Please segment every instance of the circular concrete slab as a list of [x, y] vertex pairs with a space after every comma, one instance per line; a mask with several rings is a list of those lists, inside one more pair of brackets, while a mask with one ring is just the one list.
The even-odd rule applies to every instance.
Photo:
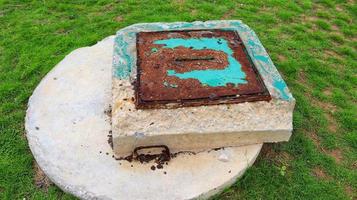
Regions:
[[107, 140], [111, 128], [110, 123], [110, 118], [105, 112], [109, 107], [111, 96], [111, 72], [113, 45], [114, 36], [111, 36], [91, 47], [80, 48], [72, 52], [62, 61], [43, 79], [30, 98], [25, 125], [30, 148], [40, 166], [52, 181], [65, 191], [83, 199], [183, 199], [206, 198], [220, 191], [234, 182], [253, 163], [260, 151], [262, 144], [199, 153], [195, 155], [180, 154], [161, 169], [151, 170], [152, 163], [142, 164], [135, 162], [119, 161], [114, 159], [112, 150]]

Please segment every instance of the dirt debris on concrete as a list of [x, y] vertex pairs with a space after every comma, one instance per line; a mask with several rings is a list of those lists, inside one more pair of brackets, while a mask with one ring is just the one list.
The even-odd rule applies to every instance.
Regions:
[[50, 180], [42, 170], [37, 163], [38, 162], [34, 162], [33, 166], [35, 173], [34, 181], [37, 188], [44, 189], [42, 190], [47, 191], [49, 187], [53, 184]]

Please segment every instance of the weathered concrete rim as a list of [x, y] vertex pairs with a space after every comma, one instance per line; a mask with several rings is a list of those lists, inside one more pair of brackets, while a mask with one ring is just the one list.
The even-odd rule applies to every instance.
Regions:
[[[125, 184], [109, 181], [122, 181], [111, 177], [100, 176], [107, 170], [115, 171], [124, 176], [136, 176], [148, 167], [147, 165], [140, 167], [135, 166], [133, 171], [124, 171], [128, 164], [124, 163], [119, 167], [116, 161], [103, 155], [92, 154], [103, 148], [103, 152], [111, 150], [106, 140], [107, 133], [110, 129], [108, 118], [103, 112], [110, 103], [111, 56], [114, 37], [111, 36], [91, 47], [86, 47], [75, 50], [68, 55], [45, 76], [29, 99], [29, 105], [25, 120], [25, 129], [30, 148], [36, 160], [41, 168], [50, 179], [63, 190], [83, 199], [115, 199], [126, 194], [113, 192], [111, 185], [124, 186]], [[218, 187], [205, 189], [200, 194], [194, 193], [185, 196], [178, 193], [171, 198], [181, 199], [206, 198], [217, 193], [234, 182], [254, 161], [259, 153], [262, 145], [259, 144], [236, 148], [228, 148], [224, 150], [232, 154], [232, 161], [224, 162], [217, 160], [220, 151], [204, 152], [194, 156], [179, 156], [175, 162], [166, 169], [170, 175], [175, 173], [175, 167], [187, 167], [186, 163], [198, 159], [209, 160], [211, 166], [207, 166], [201, 170], [216, 172], [218, 167], [227, 167], [238, 168], [228, 176], [224, 175], [224, 181], [219, 182]], [[103, 181], [99, 179], [97, 185], [88, 182], [89, 178], [82, 175], [80, 170], [75, 171], [76, 167], [94, 174], [85, 174], [91, 178], [99, 178], [108, 179], [108, 190], [100, 185]], [[92, 116], [94, 121], [90, 131], [77, 126]], [[93, 171], [90, 165], [102, 163], [105, 170]], [[149, 172], [144, 172], [144, 180], [154, 177], [161, 177], [160, 175]], [[92, 76], [79, 79], [70, 76], [77, 73], [84, 73]], [[93, 83], [86, 94], [83, 88], [72, 88], [78, 86], [85, 87], [89, 83]], [[64, 94], [57, 91], [66, 91], [70, 101], [64, 103]], [[60, 121], [55, 117], [68, 116], [69, 121]], [[207, 176], [216, 179], [220, 179], [219, 168], [217, 174]], [[82, 134], [83, 142], [81, 144], [75, 134]], [[74, 103], [85, 99], [89, 101], [78, 105]], [[83, 115], [83, 111], [88, 109], [86, 103], [90, 106], [91, 110]], [[79, 116], [76, 126], [71, 120]], [[56, 127], [63, 127], [63, 132], [55, 129]], [[60, 124], [51, 124], [54, 120], [58, 120]], [[102, 90], [103, 94], [96, 95], [96, 92]], [[101, 81], [93, 82], [98, 76]], [[65, 160], [75, 162], [61, 163]], [[78, 112], [73, 112], [74, 108], [78, 108]], [[180, 164], [180, 160], [187, 161]], [[196, 169], [191, 172], [198, 173]], [[75, 161], [76, 158], [84, 159]], [[99, 190], [93, 191], [98, 186]], [[83, 116], [87, 116], [87, 118], [79, 118]], [[189, 184], [192, 180], [186, 180]], [[122, 186], [117, 190], [123, 190]], [[138, 197], [133, 194], [132, 198]], [[72, 180], [78, 178], [82, 180]], [[151, 199], [148, 195], [147, 199]]]

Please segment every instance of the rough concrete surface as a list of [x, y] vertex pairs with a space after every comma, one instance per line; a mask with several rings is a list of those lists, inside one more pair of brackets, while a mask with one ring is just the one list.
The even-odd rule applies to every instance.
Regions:
[[69, 192], [82, 199], [185, 199], [206, 198], [220, 191], [231, 184], [253, 163], [261, 148], [261, 144], [199, 153], [195, 155], [180, 154], [161, 169], [151, 170], [152, 163], [142, 164], [136, 162], [118, 161], [113, 158], [113, 152], [107, 141], [110, 130], [110, 118], [104, 113], [108, 108], [111, 101], [111, 77], [112, 55], [114, 36], [110, 36], [92, 47], [81, 48], [74, 51], [67, 56], [44, 78], [34, 92], [30, 99], [26, 117], [25, 127], [30, 148], [40, 167], [55, 184], [65, 191]]
[[[134, 24], [118, 31], [115, 40], [113, 64], [112, 101], [112, 124], [114, 149], [117, 156], [122, 157], [130, 155], [137, 146], [166, 145], [172, 152], [189, 151], [198, 152], [215, 148], [270, 142], [288, 141], [292, 132], [292, 117], [295, 101], [266, 51], [253, 31], [240, 21], [223, 20], [223, 21], [160, 23]], [[186, 29], [220, 29], [237, 31], [246, 47], [248, 53], [260, 74], [272, 98], [269, 102], [264, 101], [233, 104], [192, 107], [186, 107], [175, 109], [135, 109], [135, 98], [134, 83], [136, 79], [136, 33], [144, 31], [183, 30]]]

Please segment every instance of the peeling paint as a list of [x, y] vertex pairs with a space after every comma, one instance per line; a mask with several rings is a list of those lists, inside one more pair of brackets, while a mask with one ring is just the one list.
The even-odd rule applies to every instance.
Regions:
[[165, 81], [163, 84], [167, 87], [176, 88], [178, 87], [178, 85], [169, 83]]
[[221, 51], [226, 53], [229, 65], [224, 69], [215, 69], [195, 70], [187, 72], [182, 73], [178, 73], [174, 70], [167, 70], [167, 74], [170, 76], [175, 76], [181, 79], [191, 79], [189, 78], [197, 79], [200, 83], [213, 87], [226, 86], [226, 84], [231, 83], [235, 85], [247, 83], [246, 79], [246, 74], [242, 71], [240, 63], [233, 57], [233, 53], [232, 49], [228, 46], [228, 42], [222, 38], [191, 38], [187, 39], [181, 38], [173, 38], [169, 39], [163, 40], [158, 40], [153, 43], [156, 44], [164, 44], [163, 48], [175, 48], [181, 46], [187, 48], [191, 48], [195, 50], [211, 49], [217, 51]]

